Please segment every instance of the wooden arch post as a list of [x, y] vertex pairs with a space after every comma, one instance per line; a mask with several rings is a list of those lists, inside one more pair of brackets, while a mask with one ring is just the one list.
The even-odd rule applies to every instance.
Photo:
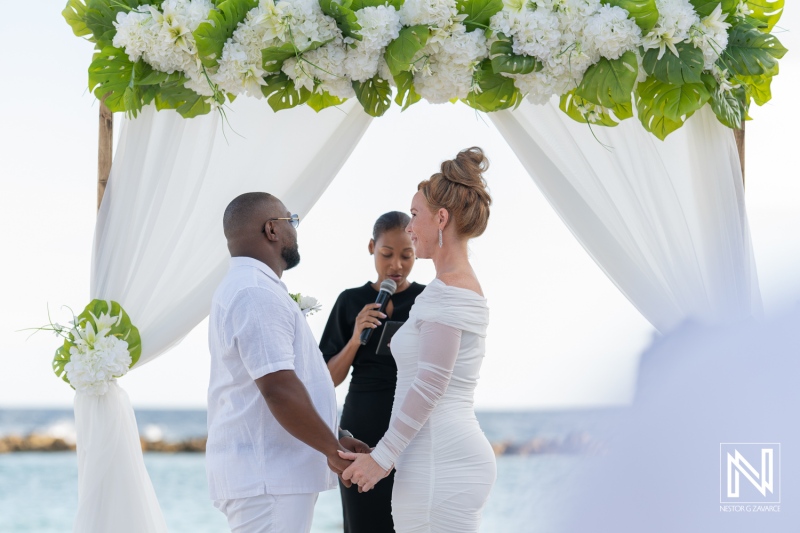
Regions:
[[100, 104], [99, 121], [98, 154], [97, 198], [97, 209], [99, 210], [107, 184], [112, 164], [113, 150], [113, 114], [106, 105], [103, 100]]
[[742, 175], [742, 181], [743, 187], [745, 184], [745, 122], [742, 120], [741, 129], [734, 130], [734, 133], [739, 157]]

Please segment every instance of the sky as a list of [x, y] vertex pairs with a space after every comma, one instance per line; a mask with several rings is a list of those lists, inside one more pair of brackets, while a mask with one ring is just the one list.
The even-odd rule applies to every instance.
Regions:
[[[308, 320], [318, 339], [338, 292], [376, 278], [367, 247], [374, 218], [389, 210], [407, 211], [417, 183], [435, 173], [441, 161], [472, 145], [482, 146], [492, 163], [486, 177], [493, 197], [492, 216], [487, 233], [470, 243], [471, 258], [492, 309], [486, 356], [476, 394], [476, 409], [561, 409], [621, 405], [630, 401], [639, 355], [656, 333], [592, 261], [544, 199], [488, 118], [462, 105], [433, 106], [421, 103], [400, 114], [396, 108], [374, 121], [343, 169], [298, 229], [302, 263], [283, 277], [290, 290], [317, 296], [324, 308]], [[92, 45], [74, 37], [60, 15], [64, 2], [47, 1], [37, 4], [35, 25], [17, 23], [32, 16], [28, 3], [9, 3], [0, 22], [0, 43], [7, 52], [0, 92], [0, 218], [0, 325], [0, 407], [70, 406], [75, 393], [48, 368], [59, 340], [48, 334], [17, 331], [46, 324], [48, 305], [56, 319], [65, 320], [64, 304], [80, 310], [87, 304], [96, 197], [97, 103], [86, 87], [86, 69], [91, 61]], [[747, 124], [746, 200], [765, 310], [771, 315], [800, 302], [800, 178], [796, 158], [800, 106], [790, 101], [800, 83], [800, 62], [792, 51], [800, 47], [792, 30], [800, 27], [800, 14], [790, 9], [775, 32], [790, 51], [781, 63], [781, 73], [773, 83], [773, 102], [751, 111], [754, 120]], [[205, 407], [209, 359], [204, 321], [177, 348], [119, 380], [136, 407]], [[410, 279], [426, 284], [435, 276], [431, 261], [418, 260]], [[336, 389], [341, 403], [346, 392], [347, 382]]]

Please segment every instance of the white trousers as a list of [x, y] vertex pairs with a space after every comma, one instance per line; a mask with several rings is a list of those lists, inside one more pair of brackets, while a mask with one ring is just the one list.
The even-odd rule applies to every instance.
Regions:
[[310, 494], [297, 494], [275, 495], [265, 494], [246, 498], [214, 501], [214, 506], [226, 515], [230, 529], [232, 533], [309, 533], [312, 523], [314, 507], [319, 493]]

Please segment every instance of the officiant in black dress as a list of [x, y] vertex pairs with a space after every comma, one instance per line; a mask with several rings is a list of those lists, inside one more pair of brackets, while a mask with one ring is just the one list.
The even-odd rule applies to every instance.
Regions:
[[[374, 258], [378, 280], [359, 287], [345, 290], [339, 296], [332, 310], [321, 339], [320, 347], [336, 387], [342, 383], [352, 367], [352, 376], [341, 419], [340, 426], [373, 448], [388, 429], [395, 392], [397, 368], [392, 355], [378, 355], [377, 351], [384, 325], [388, 321], [407, 321], [412, 304], [425, 287], [407, 280], [415, 261], [415, 254], [411, 240], [405, 229], [410, 219], [406, 214], [394, 211], [382, 215], [375, 223], [368, 250]], [[391, 501], [394, 471], [370, 492], [359, 493], [357, 485], [347, 488], [340, 484], [345, 533], [390, 533], [394, 531], [391, 513]], [[391, 278], [398, 286], [387, 305], [385, 314], [379, 313], [375, 303], [381, 282]], [[366, 328], [373, 328], [373, 333], [366, 345], [360, 345], [360, 334]]]

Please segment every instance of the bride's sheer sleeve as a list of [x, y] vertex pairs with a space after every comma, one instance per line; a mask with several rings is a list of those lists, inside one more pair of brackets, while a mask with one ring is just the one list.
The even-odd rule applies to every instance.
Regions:
[[429, 418], [430, 414], [448, 387], [459, 350], [462, 330], [435, 322], [422, 321], [420, 325], [419, 342], [420, 353], [417, 374], [398, 412], [393, 415], [387, 432], [370, 455], [386, 471], [395, 464], [396, 460]]

